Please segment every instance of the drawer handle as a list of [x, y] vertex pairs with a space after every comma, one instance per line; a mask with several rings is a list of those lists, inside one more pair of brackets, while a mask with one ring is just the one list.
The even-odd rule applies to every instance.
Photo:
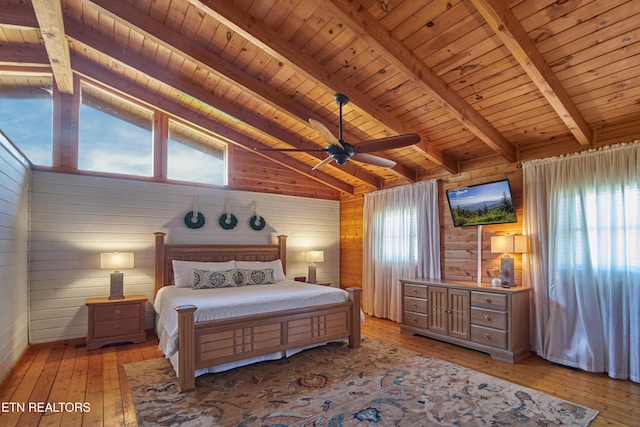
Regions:
[[118, 308], [118, 309], [115, 310], [115, 314], [119, 315], [120, 314], [122, 313], [122, 310]]
[[485, 315], [485, 320], [490, 321], [491, 321], [491, 317], [489, 315]]
[[491, 303], [491, 299], [490, 298], [486, 298], [485, 301], [485, 303], [489, 304]]
[[487, 333], [485, 335], [485, 339], [487, 340], [491, 340], [491, 336]]
[[415, 288], [413, 291], [414, 294], [417, 294], [417, 290]]

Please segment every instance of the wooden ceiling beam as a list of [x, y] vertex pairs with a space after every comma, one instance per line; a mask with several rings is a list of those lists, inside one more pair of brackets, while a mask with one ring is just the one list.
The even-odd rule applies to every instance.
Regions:
[[[188, 121], [206, 131], [216, 135], [228, 142], [245, 149], [254, 150], [246, 147], [258, 147], [267, 148], [264, 144], [211, 119], [206, 117], [201, 114], [180, 105], [173, 100], [165, 98], [153, 93], [133, 82], [123, 79], [121, 75], [116, 75], [104, 68], [91, 63], [80, 57], [73, 55], [74, 66], [77, 73], [108, 88], [126, 96], [132, 97], [154, 108]], [[349, 194], [354, 194], [354, 187], [347, 183], [319, 170], [311, 171], [308, 165], [282, 153], [278, 153], [274, 156], [268, 156], [259, 152], [255, 153], [327, 186]]]
[[[311, 149], [321, 149], [318, 145], [309, 142], [299, 136], [273, 124], [260, 116], [244, 111], [240, 108], [206, 91], [200, 87], [163, 68], [154, 66], [148, 61], [135, 54], [130, 54], [127, 50], [112, 43], [106, 43], [100, 35], [73, 21], [66, 21], [67, 35], [80, 45], [84, 45], [93, 50], [98, 51], [103, 55], [143, 74], [149, 78], [162, 83], [205, 105], [209, 109], [216, 110], [223, 115], [235, 121], [245, 123], [263, 134], [297, 147], [303, 147]], [[326, 167], [338, 169], [343, 173], [349, 174], [361, 181], [366, 185], [375, 189], [383, 188], [381, 179], [352, 164], [345, 165], [338, 167], [331, 164]], [[326, 156], [319, 151], [315, 153], [307, 153], [317, 158], [320, 163]], [[268, 152], [260, 155], [269, 156]], [[307, 165], [305, 170], [312, 168]], [[244, 147], [250, 150], [254, 147]]]
[[551, 68], [547, 63], [511, 10], [503, 0], [471, 0], [475, 7], [525, 71], [580, 144], [586, 146], [593, 146], [593, 134], [592, 130]]
[[483, 142], [510, 162], [515, 162], [517, 158], [516, 149], [508, 140], [458, 94], [449, 88], [448, 84], [400, 41], [396, 38], [385, 28], [363, 7], [356, 2], [337, 0], [326, 0], [322, 3], [330, 12], [345, 22], [387, 60], [409, 77], [413, 84], [422, 89], [438, 102], [444, 109], [466, 127]]
[[69, 94], [73, 94], [73, 74], [71, 66], [70, 53], [69, 48], [64, 29], [61, 0], [31, 0], [35, 14], [49, 59], [58, 90], [62, 93]]
[[[186, 58], [205, 70], [236, 86], [240, 86], [254, 97], [280, 111], [298, 120], [308, 126], [308, 119], [312, 118], [322, 121], [323, 119], [304, 108], [290, 98], [285, 96], [267, 84], [262, 82], [224, 60], [213, 56], [210, 51], [197, 45], [180, 34], [169, 29], [164, 23], [152, 20], [145, 14], [124, 2], [114, 2], [110, 0], [84, 0], [91, 3], [115, 20], [139, 32], [160, 45], [172, 51], [177, 51]], [[316, 144], [292, 134], [288, 133], [284, 140], [282, 132], [278, 136], [274, 124], [265, 124], [257, 127], [271, 136], [297, 148], [311, 149], [322, 148]], [[352, 176], [377, 189], [382, 188], [382, 183], [379, 177], [354, 164], [350, 163], [340, 167], [341, 171]], [[100, 51], [113, 51], [113, 43], [101, 37], [100, 41], [92, 42], [92, 47]], [[91, 36], [87, 31], [81, 31], [76, 24], [74, 38], [80, 41], [87, 39]], [[144, 69], [136, 68], [145, 73], [158, 69], [148, 62], [140, 61], [144, 65]], [[235, 117], [240, 121], [251, 120], [252, 115], [245, 113], [245, 117]], [[405, 179], [410, 180], [414, 173], [410, 173]], [[230, 110], [228, 106], [219, 111]], [[215, 102], [211, 97], [208, 103]], [[71, 21], [66, 25], [74, 25]], [[112, 56], [117, 59], [121, 55]]]
[[[329, 93], [341, 93], [348, 94], [351, 105], [374, 122], [399, 134], [414, 132], [406, 128], [402, 122], [355, 91], [353, 87], [347, 84], [341, 79], [331, 77], [332, 73], [326, 70], [311, 57], [297, 49], [285, 40], [281, 40], [276, 33], [260, 25], [250, 16], [237, 10], [231, 3], [211, 0], [189, 0], [191, 4], [203, 11], [279, 60], [294, 68], [297, 72], [321, 86]], [[454, 162], [440, 163], [447, 157], [443, 155], [431, 158], [431, 154], [413, 146], [429, 159], [448, 170]], [[449, 170], [454, 174], [458, 171]], [[410, 180], [409, 176], [403, 177]]]

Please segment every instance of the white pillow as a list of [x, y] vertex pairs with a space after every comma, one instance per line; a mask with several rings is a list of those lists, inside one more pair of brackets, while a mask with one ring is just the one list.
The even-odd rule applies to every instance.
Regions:
[[235, 266], [237, 269], [256, 270], [262, 270], [268, 268], [273, 268], [274, 278], [276, 282], [280, 282], [286, 280], [286, 277], [283, 270], [282, 264], [280, 259], [270, 261], [235, 261]]
[[174, 276], [174, 283], [177, 288], [191, 288], [194, 282], [194, 277], [193, 270], [197, 269], [209, 271], [223, 271], [235, 268], [235, 261], [217, 262], [204, 262], [190, 261], [172, 260]]

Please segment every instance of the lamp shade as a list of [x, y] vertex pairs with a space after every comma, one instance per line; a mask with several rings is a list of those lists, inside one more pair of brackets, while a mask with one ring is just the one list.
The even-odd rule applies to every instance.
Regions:
[[526, 252], [527, 246], [527, 241], [526, 236], [507, 235], [503, 236], [491, 236], [491, 253], [522, 253]]
[[312, 250], [311, 251], [307, 251], [305, 255], [305, 261], [308, 262], [313, 263], [320, 262], [324, 262], [324, 251], [320, 251]]
[[115, 252], [105, 253], [101, 253], [100, 260], [100, 269], [116, 270], [134, 267], [134, 253], [121, 253], [117, 251]]

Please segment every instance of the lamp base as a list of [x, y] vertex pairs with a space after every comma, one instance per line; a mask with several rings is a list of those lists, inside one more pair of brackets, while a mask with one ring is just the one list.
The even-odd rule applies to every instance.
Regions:
[[316, 265], [314, 264], [309, 264], [308, 269], [308, 282], [306, 283], [315, 284], [317, 283], [316, 274]]
[[513, 284], [514, 270], [514, 258], [507, 256], [501, 257], [501, 279], [502, 287], [509, 288], [515, 284]]
[[112, 272], [110, 278], [110, 293], [109, 298], [110, 300], [117, 299], [124, 299], [123, 288], [123, 273], [119, 272]]

